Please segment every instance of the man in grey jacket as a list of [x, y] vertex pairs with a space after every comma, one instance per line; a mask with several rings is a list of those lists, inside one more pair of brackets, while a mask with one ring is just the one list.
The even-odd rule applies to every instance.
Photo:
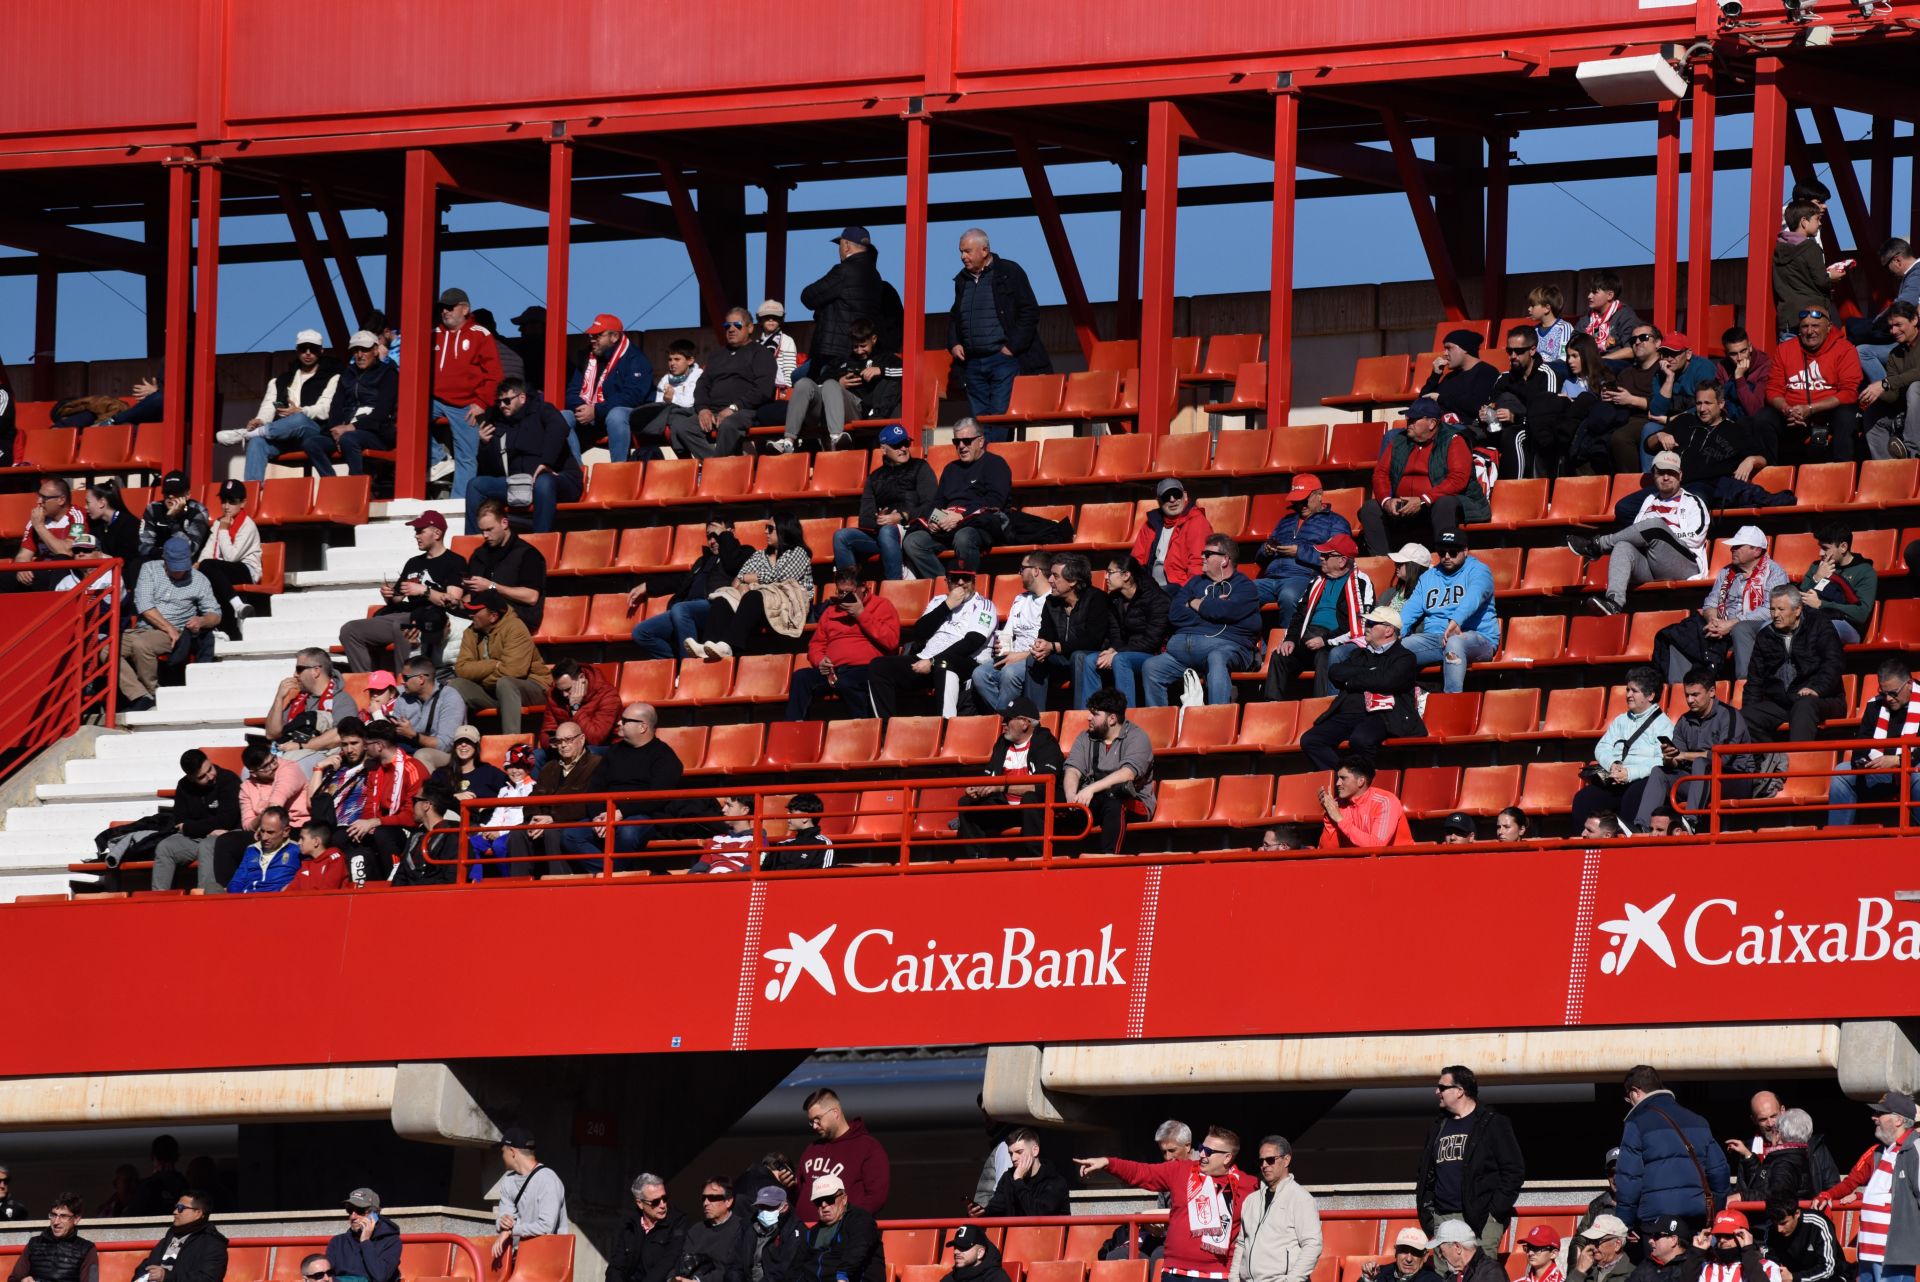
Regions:
[[501, 1155], [508, 1172], [501, 1185], [501, 1198], [497, 1210], [497, 1233], [491, 1253], [496, 1266], [501, 1260], [510, 1244], [516, 1247], [527, 1238], [572, 1232], [567, 1215], [564, 1184], [557, 1172], [541, 1164], [535, 1153], [536, 1141], [530, 1130], [518, 1126], [506, 1128], [501, 1139]]
[[1261, 1141], [1258, 1152], [1258, 1174], [1262, 1186], [1246, 1198], [1241, 1210], [1241, 1224], [1228, 1277], [1234, 1282], [1307, 1282], [1322, 1254], [1323, 1236], [1314, 1198], [1290, 1174], [1292, 1147], [1286, 1138], [1272, 1134]]

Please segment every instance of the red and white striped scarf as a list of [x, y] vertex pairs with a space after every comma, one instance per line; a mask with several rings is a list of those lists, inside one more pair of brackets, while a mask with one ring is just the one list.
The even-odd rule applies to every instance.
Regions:
[[599, 366], [598, 357], [590, 355], [582, 377], [581, 392], [583, 402], [587, 404], [602, 404], [604, 382], [627, 352], [630, 344], [630, 337], [623, 334], [622, 339], [610, 355], [603, 370]]
[[[1743, 1277], [1742, 1264], [1738, 1261], [1727, 1263], [1709, 1260], [1703, 1266], [1697, 1282], [1742, 1282]], [[1773, 1260], [1761, 1260], [1762, 1270], [1769, 1282], [1782, 1282], [1780, 1268]]]
[[1595, 311], [1590, 313], [1583, 325], [1584, 332], [1595, 340], [1604, 352], [1607, 348], [1611, 332], [1611, 322], [1621, 305], [1619, 300], [1615, 299], [1602, 311]]
[[[1904, 711], [1903, 731], [1896, 737], [1903, 739], [1920, 736], [1920, 679], [1911, 683], [1908, 699]], [[1884, 702], [1878, 702], [1878, 717], [1874, 734], [1875, 739], [1890, 738], [1890, 711]]]
[[[1358, 635], [1360, 630], [1361, 608], [1357, 578], [1357, 572], [1350, 570], [1342, 582], [1343, 604], [1350, 637]], [[1330, 581], [1324, 574], [1315, 578], [1308, 590], [1305, 600], [1305, 619], [1311, 620], [1319, 599]]]
[[1880, 1262], [1884, 1259], [1890, 1223], [1894, 1165], [1900, 1150], [1913, 1133], [1908, 1130], [1895, 1144], [1883, 1146], [1873, 1171], [1861, 1195], [1861, 1206], [1857, 1242], [1857, 1256], [1860, 1261]]
[[[1741, 601], [1737, 613], [1751, 613], [1762, 609], [1767, 603], [1766, 583], [1770, 559], [1763, 550], [1760, 556], [1749, 568], [1745, 583], [1740, 593]], [[1729, 608], [1733, 584], [1740, 571], [1730, 564], [1726, 569], [1720, 587], [1718, 609], [1723, 619], [1730, 618], [1736, 612]]]

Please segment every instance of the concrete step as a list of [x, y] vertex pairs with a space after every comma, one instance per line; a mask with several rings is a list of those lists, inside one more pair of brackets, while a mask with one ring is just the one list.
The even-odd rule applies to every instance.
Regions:
[[159, 803], [150, 795], [144, 799], [128, 798], [85, 804], [71, 803], [10, 808], [6, 815], [6, 834], [0, 838], [0, 852], [6, 849], [6, 844], [16, 833], [45, 832], [64, 834], [82, 847], [90, 849], [93, 836], [113, 822], [141, 817], [154, 811]]
[[184, 730], [141, 730], [135, 733], [102, 735], [95, 742], [93, 760], [112, 762], [124, 765], [150, 760], [164, 760], [176, 768], [178, 756], [188, 748], [222, 746], [241, 746], [244, 742], [244, 728], [235, 726], [207, 726]]
[[[69, 863], [92, 857], [92, 837], [110, 821], [104, 821], [88, 832], [59, 830], [8, 832], [0, 835], [0, 874], [22, 870], [43, 870], [64, 867]], [[151, 813], [151, 808], [137, 813]]]
[[11, 902], [20, 896], [62, 893], [68, 891], [70, 882], [93, 882], [97, 879], [87, 875], [73, 875], [62, 871], [57, 874], [24, 874], [0, 877], [0, 902]]

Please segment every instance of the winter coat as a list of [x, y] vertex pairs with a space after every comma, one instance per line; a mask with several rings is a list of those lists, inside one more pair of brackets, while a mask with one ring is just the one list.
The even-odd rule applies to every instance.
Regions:
[[[1251, 581], [1237, 571], [1227, 578], [1216, 582], [1204, 574], [1197, 574], [1182, 587], [1170, 591], [1169, 622], [1175, 634], [1192, 633], [1197, 636], [1225, 638], [1244, 649], [1252, 650], [1260, 640], [1259, 613], [1262, 603]], [[1197, 598], [1202, 602], [1197, 609], [1189, 604]]]
[[1400, 641], [1396, 641], [1378, 655], [1363, 645], [1344, 659], [1328, 668], [1328, 681], [1340, 692], [1315, 724], [1339, 714], [1359, 714], [1365, 711], [1364, 693], [1395, 695], [1395, 706], [1391, 711], [1375, 714], [1385, 716], [1390, 738], [1422, 737], [1426, 734], [1414, 691], [1420, 665]]
[[[1234, 1229], [1247, 1197], [1258, 1188], [1255, 1178], [1234, 1167], [1223, 1176], [1210, 1178], [1201, 1174], [1197, 1161], [1179, 1160], [1148, 1164], [1115, 1157], [1108, 1160], [1108, 1171], [1132, 1187], [1168, 1193], [1169, 1209], [1163, 1265], [1165, 1270], [1206, 1276], [1225, 1272], [1231, 1263]], [[1210, 1195], [1216, 1185], [1226, 1198], [1229, 1218], [1227, 1247], [1217, 1252], [1207, 1247], [1191, 1224], [1188, 1203], [1194, 1193], [1204, 1191]]]
[[1773, 287], [1777, 327], [1784, 332], [1794, 329], [1798, 312], [1816, 306], [1832, 316], [1831, 294], [1832, 284], [1819, 238], [1783, 230], [1778, 233], [1773, 250]]
[[[1847, 619], [1863, 636], [1877, 596], [1878, 582], [1876, 569], [1870, 560], [1858, 553], [1854, 553], [1851, 561], [1837, 568], [1821, 592], [1822, 600], [1820, 611], [1823, 615]], [[1811, 590], [1820, 562], [1815, 561], [1798, 582], [1801, 590]]]
[[[1820, 1212], [1809, 1209], [1801, 1212], [1800, 1221], [1791, 1235], [1781, 1235], [1769, 1224], [1762, 1243], [1763, 1256], [1789, 1272], [1796, 1282], [1841, 1282], [1852, 1274], [1853, 1266], [1846, 1258], [1837, 1241], [1833, 1225]], [[1796, 1198], [1806, 1198], [1808, 1194], [1796, 1194]]]
[[694, 408], [710, 410], [717, 415], [731, 405], [737, 405], [750, 421], [753, 413], [773, 399], [776, 361], [773, 351], [759, 344], [749, 343], [742, 347], [723, 347], [709, 353], [703, 364], [701, 378], [694, 393]]
[[497, 425], [491, 441], [482, 441], [478, 447], [476, 475], [494, 477], [535, 473], [542, 465], [550, 472], [569, 477], [578, 485], [581, 481], [580, 463], [570, 449], [571, 423], [556, 407], [530, 394], [512, 415], [503, 414], [497, 407], [489, 411], [488, 420]]
[[[626, 349], [610, 371], [604, 371], [604, 360], [595, 367], [599, 382], [599, 407], [596, 420], [611, 408], [636, 407], [650, 403], [655, 399], [655, 379], [653, 367], [643, 351], [637, 338], [628, 334], [624, 339]], [[584, 365], [571, 370], [563, 404], [570, 410], [583, 404], [583, 384], [586, 370]]]
[[1492, 400], [1493, 389], [1500, 376], [1500, 371], [1489, 362], [1481, 360], [1470, 369], [1431, 373], [1420, 390], [1420, 396], [1434, 398], [1445, 412], [1453, 414], [1463, 425], [1477, 422], [1480, 409]]
[[[1027, 1179], [1016, 1179], [1011, 1168], [1003, 1174], [984, 1212], [989, 1217], [1016, 1216], [1063, 1216], [1070, 1213], [1070, 1199], [1067, 1181], [1058, 1171], [1045, 1162], [1037, 1162], [1034, 1172]], [[1035, 730], [1036, 739], [1043, 730]], [[1057, 742], [1053, 747], [1057, 758]]]
[[879, 510], [889, 508], [898, 511], [910, 520], [924, 520], [934, 505], [937, 486], [933, 471], [925, 459], [911, 458], [899, 465], [884, 462], [870, 473], [864, 486], [859, 508], [858, 528], [871, 533], [879, 528], [877, 517]]
[[[1619, 1216], [1631, 1229], [1656, 1218], [1676, 1216], [1703, 1223], [1723, 1199], [1730, 1175], [1725, 1151], [1701, 1116], [1677, 1104], [1670, 1091], [1656, 1091], [1646, 1097], [1629, 1112], [1625, 1122], [1614, 1179]], [[1702, 1200], [1711, 1189], [1716, 1206], [1702, 1206]]]
[[650, 1231], [643, 1230], [638, 1211], [630, 1211], [623, 1218], [607, 1257], [606, 1282], [668, 1282], [684, 1253], [684, 1244], [689, 1225], [688, 1215], [674, 1210]]
[[604, 745], [612, 741], [623, 704], [618, 695], [618, 678], [613, 665], [587, 665], [582, 667], [588, 683], [586, 696], [577, 708], [570, 706], [564, 697], [550, 695], [542, 721], [538, 741], [549, 740], [562, 722], [573, 721], [580, 726], [589, 744]]
[[867, 664], [880, 655], [891, 654], [898, 648], [901, 632], [901, 621], [892, 602], [876, 593], [865, 593], [861, 612], [856, 619], [831, 603], [822, 613], [808, 645], [808, 660], [817, 668], [823, 659], [831, 658], [836, 666], [857, 666]]
[[1840, 699], [1843, 645], [1831, 622], [1820, 612], [1802, 610], [1798, 629], [1791, 635], [1795, 673], [1790, 689], [1781, 681], [1781, 671], [1788, 658], [1787, 637], [1771, 626], [1759, 629], [1750, 660], [1745, 699], [1750, 702], [1758, 698], [1789, 705], [1797, 690], [1810, 689], [1823, 699]]
[[1156, 654], [1163, 649], [1170, 633], [1169, 614], [1171, 603], [1166, 594], [1151, 585], [1141, 584], [1130, 601], [1118, 590], [1108, 590], [1108, 628], [1105, 647], [1123, 652], [1128, 651]]
[[1329, 508], [1324, 508], [1310, 517], [1301, 517], [1298, 504], [1278, 521], [1265, 543], [1296, 546], [1298, 550], [1292, 557], [1272, 556], [1262, 553], [1262, 578], [1310, 577], [1318, 571], [1321, 561], [1317, 546], [1340, 534], [1353, 535], [1351, 524], [1345, 517]]
[[[844, 1182], [851, 1204], [876, 1217], [886, 1204], [891, 1182], [890, 1163], [885, 1149], [867, 1130], [862, 1118], [848, 1119], [848, 1128], [838, 1139], [816, 1139], [803, 1150], [799, 1167], [800, 1187], [809, 1190], [816, 1179], [829, 1175], [837, 1176]], [[811, 1213], [811, 1201], [802, 1204], [803, 1218]]]
[[[1184, 584], [1201, 572], [1206, 540], [1214, 533], [1205, 511], [1196, 504], [1191, 505], [1171, 521], [1173, 533], [1168, 545], [1164, 562], [1154, 574], [1155, 580], [1167, 584]], [[1169, 523], [1158, 507], [1151, 509], [1136, 536], [1132, 552], [1134, 559], [1151, 572], [1155, 571], [1153, 555], [1162, 531]]]
[[972, 1266], [963, 1268], [956, 1265], [943, 1277], [942, 1282], [1009, 1282], [998, 1248], [989, 1241], [981, 1259]]
[[845, 1209], [840, 1220], [828, 1231], [824, 1243], [820, 1239], [825, 1226], [815, 1225], [807, 1230], [807, 1251], [800, 1264], [799, 1275], [809, 1282], [834, 1282], [837, 1277], [844, 1276], [851, 1282], [884, 1282], [887, 1272], [880, 1234], [874, 1216], [859, 1206], [850, 1204]]
[[[167, 1282], [224, 1282], [227, 1273], [228, 1245], [225, 1235], [203, 1218], [196, 1226], [184, 1232], [171, 1229], [159, 1239], [135, 1270], [138, 1275], [154, 1265], [166, 1269]], [[170, 1263], [166, 1262], [169, 1248], [177, 1243], [177, 1249]]]
[[754, 1241], [750, 1217], [735, 1209], [725, 1222], [716, 1226], [701, 1220], [694, 1221], [687, 1228], [682, 1256], [693, 1261], [691, 1272], [683, 1272], [674, 1265], [669, 1265], [669, 1276], [691, 1276], [697, 1282], [749, 1282]]
[[340, 1233], [331, 1238], [326, 1249], [327, 1260], [337, 1274], [364, 1277], [371, 1282], [397, 1282], [400, 1273], [401, 1231], [397, 1223], [384, 1215], [380, 1215], [369, 1238], [364, 1242], [351, 1230]]
[[[1490, 501], [1473, 472], [1471, 448], [1465, 435], [1451, 425], [1442, 423], [1427, 446], [1418, 445], [1403, 427], [1388, 433], [1374, 471], [1372, 494], [1377, 501], [1392, 497], [1420, 497], [1459, 496], [1463, 521], [1476, 522], [1490, 519]], [[1424, 462], [1424, 474], [1414, 466], [1417, 461]]]
[[[1510, 368], [1499, 374], [1490, 391], [1489, 402], [1514, 412], [1515, 421], [1510, 425], [1502, 425], [1502, 431], [1524, 433], [1530, 441], [1559, 442], [1563, 435], [1570, 435], [1573, 425], [1567, 418], [1572, 403], [1561, 393], [1561, 375], [1553, 365], [1537, 359], [1531, 373], [1522, 374]], [[1475, 427], [1476, 436], [1482, 436], [1492, 437], [1483, 428]]]
[[901, 402], [901, 386], [904, 370], [900, 356], [892, 352], [879, 350], [876, 345], [876, 350], [864, 357], [850, 353], [844, 356], [827, 358], [823, 361], [810, 360], [808, 377], [818, 384], [836, 382], [846, 374], [860, 374], [869, 367], [876, 367], [881, 371], [875, 378], [862, 381], [848, 390], [860, 407], [854, 418], [892, 418], [898, 415]]
[[849, 327], [855, 319], [866, 319], [883, 335], [897, 325], [877, 263], [877, 254], [870, 248], [840, 260], [822, 277], [803, 288], [800, 301], [814, 313], [814, 328], [809, 347], [809, 367], [825, 358], [844, 357], [853, 350]]
[[1707, 1254], [1687, 1243], [1680, 1254], [1665, 1265], [1657, 1263], [1650, 1254], [1641, 1260], [1629, 1276], [1628, 1282], [1698, 1282], [1703, 1265], [1708, 1259]]
[[770, 1229], [758, 1223], [757, 1216], [753, 1222], [753, 1262], [750, 1268], [750, 1282], [797, 1282], [803, 1275], [803, 1269], [808, 1253], [808, 1231], [799, 1217], [790, 1208]]
[[1103, 648], [1111, 625], [1107, 595], [1088, 586], [1081, 591], [1077, 603], [1070, 608], [1062, 596], [1050, 593], [1043, 600], [1039, 638], [1053, 643], [1062, 654], [1070, 655], [1086, 651], [1097, 652]]
[[356, 366], [349, 366], [342, 374], [330, 406], [327, 427], [348, 426], [354, 430], [374, 436], [384, 448], [393, 448], [395, 438], [399, 375], [397, 368], [384, 362], [375, 362], [370, 369], [363, 371]]
[[515, 612], [509, 612], [498, 619], [490, 632], [471, 626], [463, 633], [454, 669], [456, 676], [492, 689], [503, 676], [533, 681], [544, 689], [551, 684], [551, 671], [535, 646], [527, 626]]
[[[1046, 373], [1052, 370], [1051, 362], [1038, 330], [1040, 314], [1036, 298], [1026, 272], [1016, 263], [996, 255], [992, 258], [990, 282], [993, 290], [995, 310], [1004, 336], [1004, 344], [1018, 361], [1021, 374]], [[955, 297], [950, 311], [946, 347], [960, 345], [963, 302], [969, 274], [964, 268], [954, 277]]]
[[1483, 1250], [1478, 1250], [1464, 1270], [1459, 1271], [1453, 1275], [1452, 1282], [1507, 1282], [1507, 1272], [1500, 1262], [1490, 1256]]
[[487, 329], [469, 319], [456, 332], [437, 325], [433, 331], [433, 356], [432, 397], [450, 406], [492, 408], [502, 372], [495, 336]]
[[1289, 1174], [1273, 1192], [1272, 1206], [1268, 1208], [1266, 1186], [1257, 1186], [1242, 1204], [1240, 1227], [1229, 1277], [1235, 1282], [1308, 1282], [1323, 1251], [1323, 1235], [1313, 1197]]
[[[1476, 1235], [1481, 1232], [1489, 1219], [1502, 1223], [1510, 1222], [1525, 1176], [1524, 1158], [1509, 1120], [1490, 1105], [1482, 1103], [1475, 1108], [1477, 1119], [1468, 1135], [1462, 1159], [1460, 1212]], [[1417, 1215], [1430, 1236], [1437, 1222], [1433, 1198], [1436, 1175], [1437, 1146], [1450, 1115], [1442, 1114], [1434, 1119], [1417, 1169], [1415, 1197]]]
[[1692, 411], [1674, 415], [1666, 424], [1665, 431], [1674, 438], [1682, 463], [1682, 479], [1689, 485], [1731, 476], [1745, 458], [1765, 453], [1748, 419], [1724, 419], [1716, 425], [1709, 426]]

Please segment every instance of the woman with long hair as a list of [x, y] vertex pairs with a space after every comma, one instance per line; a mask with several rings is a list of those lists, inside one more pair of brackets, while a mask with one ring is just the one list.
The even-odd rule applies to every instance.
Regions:
[[688, 638], [685, 649], [690, 657], [716, 659], [761, 651], [763, 636], [800, 637], [814, 599], [813, 554], [806, 544], [799, 518], [783, 511], [766, 521], [767, 549], [755, 552], [743, 565], [732, 585], [710, 594], [711, 609], [703, 627], [705, 640]]

